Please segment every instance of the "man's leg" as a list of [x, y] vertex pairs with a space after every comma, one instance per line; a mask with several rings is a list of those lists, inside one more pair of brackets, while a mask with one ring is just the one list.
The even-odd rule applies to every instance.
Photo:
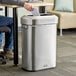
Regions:
[[5, 33], [5, 43], [4, 50], [6, 54], [7, 58], [12, 59], [13, 59], [13, 24], [11, 24], [7, 26], [11, 29], [11, 32], [9, 33]]

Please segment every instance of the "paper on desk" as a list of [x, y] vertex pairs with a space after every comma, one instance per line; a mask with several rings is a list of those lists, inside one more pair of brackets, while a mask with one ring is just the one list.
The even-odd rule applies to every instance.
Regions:
[[35, 9], [31, 12], [33, 16], [40, 16], [39, 10], [37, 8], [33, 8]]

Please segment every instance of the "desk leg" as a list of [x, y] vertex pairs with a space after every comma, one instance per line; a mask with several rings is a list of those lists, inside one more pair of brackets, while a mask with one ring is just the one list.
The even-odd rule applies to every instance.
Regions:
[[14, 64], [17, 65], [18, 63], [18, 26], [17, 13], [17, 8], [13, 8], [13, 15], [14, 25], [13, 29], [14, 27]]
[[7, 7], [5, 7], [5, 16], [7, 16], [8, 10], [7, 12]]

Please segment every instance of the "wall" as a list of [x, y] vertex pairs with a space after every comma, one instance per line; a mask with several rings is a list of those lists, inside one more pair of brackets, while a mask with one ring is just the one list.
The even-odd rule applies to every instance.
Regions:
[[[76, 13], [76, 0], [72, 0], [74, 1], [74, 10]], [[43, 0], [46, 2], [54, 3], [54, 0]], [[52, 8], [52, 5], [51, 7], [46, 8], [49, 10], [53, 9]]]
[[0, 11], [0, 15], [5, 15], [4, 9], [3, 5], [2, 7], [1, 5], [0, 8], [3, 8], [3, 9], [4, 10]]

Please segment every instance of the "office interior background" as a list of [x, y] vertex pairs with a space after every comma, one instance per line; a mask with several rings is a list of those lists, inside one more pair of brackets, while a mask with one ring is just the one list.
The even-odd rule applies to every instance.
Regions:
[[[10, 62], [9, 62], [5, 65], [0, 65], [0, 76], [76, 76], [76, 28], [72, 29], [67, 29], [63, 30], [63, 36], [57, 35], [57, 67], [54, 69], [50, 69], [42, 71], [34, 72], [30, 72], [24, 71], [21, 69], [21, 65], [18, 66], [19, 67], [13, 67], [12, 64], [14, 63]], [[21, 23], [19, 22], [21, 22], [20, 18], [24, 15], [28, 15], [33, 14], [22, 7], [21, 7], [17, 9], [18, 13], [18, 27], [21, 27]], [[21, 39], [22, 41], [21, 36], [21, 32], [19, 32], [19, 55], [21, 55], [21, 49], [22, 51], [21, 46], [22, 48], [21, 42], [22, 44]], [[12, 10], [10, 7], [8, 11], [9, 11], [8, 17], [9, 16], [13, 17], [12, 16]], [[5, 14], [4, 9], [4, 7], [2, 7], [3, 9], [3, 11], [0, 11], [0, 15], [4, 15]], [[76, 15], [76, 13], [73, 14], [74, 13], [70, 13], [73, 15], [69, 15], [71, 16], [71, 21]], [[54, 0], [44, 0], [48, 2], [51, 1], [51, 2]], [[68, 13], [66, 16], [69, 16]], [[20, 64], [21, 64], [21, 60], [20, 59]], [[70, 22], [72, 23], [73, 22], [69, 21]], [[76, 1], [76, 0], [73, 0], [75, 1]], [[76, 19], [75, 20], [76, 22]]]

